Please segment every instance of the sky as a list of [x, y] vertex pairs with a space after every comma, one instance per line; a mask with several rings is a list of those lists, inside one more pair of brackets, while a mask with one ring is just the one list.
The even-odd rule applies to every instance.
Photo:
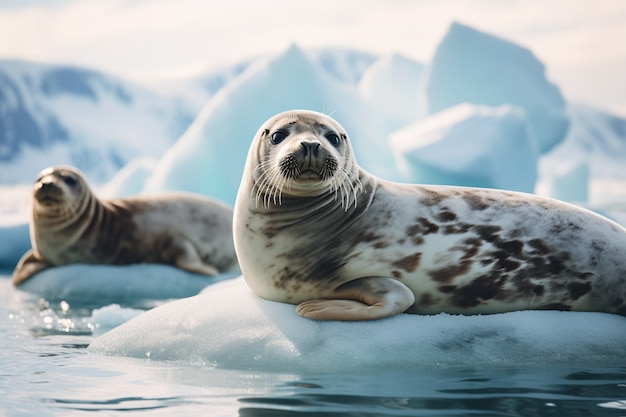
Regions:
[[297, 1], [293, 0], [176, 0], [0, 0], [0, 57], [85, 66], [137, 81], [152, 82], [159, 79], [190, 76], [255, 56], [278, 53], [295, 43], [302, 47], [348, 47], [383, 55], [398, 53], [425, 63], [429, 62], [452, 21], [457, 21], [517, 43], [532, 50], [546, 66], [548, 77], [559, 86], [568, 99], [584, 102], [626, 116], [626, 1], [622, 0], [326, 0]]

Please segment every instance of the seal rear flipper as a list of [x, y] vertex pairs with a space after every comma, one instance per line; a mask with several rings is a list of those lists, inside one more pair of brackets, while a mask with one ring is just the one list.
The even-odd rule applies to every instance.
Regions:
[[18, 286], [39, 272], [52, 266], [53, 265], [36, 257], [33, 251], [29, 250], [21, 258], [13, 272], [12, 277], [12, 282], [14, 286]]
[[163, 252], [163, 256], [167, 263], [172, 263], [179, 268], [189, 272], [209, 276], [214, 276], [219, 274], [219, 270], [213, 266], [203, 261], [197, 249], [193, 243], [184, 237], [173, 237], [167, 241]]
[[359, 279], [349, 282], [339, 287], [333, 294], [334, 299], [317, 299], [304, 302], [297, 306], [296, 312], [303, 317], [320, 320], [359, 321], [374, 320], [393, 316], [402, 313], [411, 307], [415, 301], [414, 293], [401, 282], [391, 278], [372, 277]]

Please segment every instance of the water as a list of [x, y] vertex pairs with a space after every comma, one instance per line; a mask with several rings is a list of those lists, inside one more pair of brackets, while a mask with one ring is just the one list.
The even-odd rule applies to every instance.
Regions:
[[332, 374], [266, 372], [220, 369], [203, 363], [171, 362], [132, 358], [103, 356], [87, 351], [86, 347], [106, 329], [92, 317], [90, 309], [82, 308], [76, 310], [64, 303], [53, 305], [13, 289], [6, 274], [0, 280], [0, 412], [7, 416], [86, 416], [90, 415], [195, 416], [499, 416], [626, 416], [626, 357], [624, 366], [542, 366], [489, 369], [470, 363], [460, 368], [396, 372], [370, 372], [366, 369]]

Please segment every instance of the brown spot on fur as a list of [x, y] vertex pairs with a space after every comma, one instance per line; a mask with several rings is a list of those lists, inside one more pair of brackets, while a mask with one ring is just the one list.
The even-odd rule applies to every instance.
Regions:
[[436, 216], [438, 221], [443, 222], [450, 222], [456, 220], [457, 218], [456, 214], [448, 210], [443, 210]]
[[428, 293], [425, 293], [420, 296], [419, 302], [417, 304], [421, 307], [429, 307], [436, 303], [436, 301], [432, 295]]
[[475, 194], [471, 193], [466, 193], [462, 198], [468, 205], [473, 211], [482, 211], [490, 207], [488, 204], [484, 203], [482, 198]]
[[388, 242], [378, 242], [374, 244], [374, 248], [379, 249], [381, 249], [389, 247], [391, 244]]
[[412, 225], [412, 226], [407, 227], [406, 232], [407, 237], [409, 237], [414, 244], [417, 245], [421, 245], [424, 241], [424, 240], [421, 234], [421, 230], [420, 226], [416, 225]]
[[509, 272], [519, 268], [522, 264], [520, 262], [508, 259], [499, 259], [496, 263], [497, 267], [506, 271]]
[[567, 287], [570, 292], [570, 297], [572, 300], [576, 300], [583, 296], [591, 291], [591, 285], [589, 282], [581, 283], [573, 282], [569, 284], [568, 283]]
[[426, 196], [420, 199], [420, 205], [430, 207], [440, 204], [443, 200], [447, 198], [446, 195], [429, 189], [420, 187], [420, 191]]
[[495, 244], [498, 248], [514, 256], [518, 257], [521, 255], [524, 245], [522, 241], [516, 240], [511, 241], [499, 242]]
[[397, 270], [393, 270], [392, 272], [392, 276], [397, 279], [401, 279], [402, 278], [402, 274], [401, 272]]
[[426, 235], [433, 233], [437, 233], [439, 229], [439, 226], [431, 222], [427, 219], [423, 217], [421, 217], [417, 219], [417, 221], [423, 228], [422, 232], [425, 236]]
[[393, 266], [404, 270], [409, 273], [415, 271], [419, 264], [422, 254], [418, 252], [412, 255], [407, 256], [392, 263]]
[[450, 293], [454, 291], [457, 287], [456, 285], [443, 285], [439, 287], [438, 286], [438, 290], [444, 293]]
[[472, 264], [472, 260], [463, 260], [457, 265], [451, 265], [435, 270], [428, 271], [428, 275], [434, 280], [438, 282], [443, 282], [447, 283], [452, 281], [455, 277], [463, 275], [467, 273], [470, 269]]
[[462, 223], [463, 222], [459, 223], [448, 225], [443, 226], [443, 232], [445, 235], [456, 234], [461, 234], [465, 233], [473, 227], [473, 225], [472, 224]]
[[475, 279], [469, 284], [459, 288], [454, 292], [453, 301], [458, 307], [467, 308], [478, 306], [482, 301], [492, 299], [499, 293], [502, 286], [506, 281], [506, 277], [497, 275], [493, 276], [488, 275], [484, 275]]
[[528, 242], [528, 243], [531, 247], [535, 249], [534, 251], [530, 251], [531, 254], [535, 255], [544, 255], [548, 254], [550, 250], [544, 242], [543, 240], [539, 239], [533, 239], [529, 241]]
[[477, 225], [472, 228], [483, 240], [490, 242], [496, 241], [500, 237], [496, 234], [501, 231], [501, 227], [497, 226], [489, 225]]

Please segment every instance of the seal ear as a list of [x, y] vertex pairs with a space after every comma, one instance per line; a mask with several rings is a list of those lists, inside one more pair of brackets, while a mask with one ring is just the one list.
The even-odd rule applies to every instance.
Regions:
[[261, 135], [262, 137], [265, 136], [269, 135], [269, 131], [270, 133], [269, 129], [264, 129], [262, 135]]

